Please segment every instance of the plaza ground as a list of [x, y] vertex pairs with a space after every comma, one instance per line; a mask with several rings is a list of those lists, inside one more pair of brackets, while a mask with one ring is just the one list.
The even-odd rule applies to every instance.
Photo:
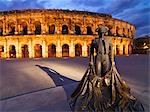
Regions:
[[[34, 59], [1, 59], [0, 62], [0, 107], [1, 111], [49, 111], [47, 110], [54, 111], [70, 111], [70, 108], [68, 104], [69, 97], [72, 92], [75, 88], [78, 83], [81, 79], [85, 72], [89, 62], [89, 58], [77, 57], [75, 58], [48, 58], [42, 59], [38, 58]], [[131, 88], [132, 92], [144, 105], [146, 112], [148, 111], [149, 103], [149, 88], [150, 90], [149, 83], [149, 55], [133, 55], [129, 56], [116, 56], [115, 61], [116, 59], [116, 65], [119, 72], [124, 80], [128, 83]]]

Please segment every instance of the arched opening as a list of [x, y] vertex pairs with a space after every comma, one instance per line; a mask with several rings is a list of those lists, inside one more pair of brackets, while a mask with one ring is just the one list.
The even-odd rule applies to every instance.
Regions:
[[15, 33], [15, 25], [16, 24], [12, 23], [10, 24], [9, 25], [9, 35], [14, 35]]
[[4, 35], [3, 34], [3, 28], [4, 27], [0, 26], [0, 36]]
[[28, 45], [23, 45], [21, 48], [22, 54], [22, 58], [29, 58], [29, 56]]
[[34, 47], [34, 50], [35, 54], [34, 52], [35, 56], [33, 57], [37, 58], [41, 58], [42, 56], [42, 46], [40, 44], [36, 44]]
[[116, 30], [116, 36], [120, 36], [119, 33], [119, 27], [117, 25]]
[[55, 25], [51, 25], [50, 27], [49, 25], [49, 34], [54, 34], [55, 32]]
[[41, 35], [41, 23], [39, 22], [35, 22], [35, 34], [39, 35], [40, 33]]
[[82, 56], [82, 45], [78, 44], [76, 44], [75, 47], [75, 56]]
[[48, 57], [56, 57], [56, 46], [53, 44], [52, 44], [48, 46]]
[[27, 35], [28, 34], [28, 30], [27, 25], [24, 21], [22, 24], [22, 35]]
[[76, 35], [80, 35], [81, 33], [80, 27], [76, 25], [75, 26], [75, 33]]
[[119, 55], [119, 47], [120, 46], [116, 45], [116, 55]]
[[4, 51], [4, 46], [2, 45], [0, 45], [0, 58], [2, 58], [2, 54]]
[[123, 37], [126, 37], [125, 28], [123, 28]]
[[62, 34], [68, 34], [68, 26], [67, 25], [63, 25], [62, 28]]
[[90, 26], [87, 26], [87, 35], [92, 35], [93, 34], [92, 30]]
[[62, 46], [62, 57], [69, 57], [69, 45], [65, 44]]
[[123, 45], [123, 55], [125, 55], [125, 45]]
[[16, 58], [16, 49], [14, 45], [10, 45], [9, 48], [9, 57], [12, 58]]

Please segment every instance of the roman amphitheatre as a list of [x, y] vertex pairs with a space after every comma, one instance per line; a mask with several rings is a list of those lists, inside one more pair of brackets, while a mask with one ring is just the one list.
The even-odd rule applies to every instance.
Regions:
[[105, 38], [111, 38], [113, 43], [113, 49], [115, 55], [128, 55], [132, 53], [133, 41], [134, 36], [135, 32], [135, 26], [132, 24], [125, 21], [114, 18], [109, 14], [91, 12], [83, 11], [70, 10], [52, 9], [28, 9], [24, 10], [0, 11], [0, 58], [37, 58], [60, 57], [72, 57], [81, 56], [85, 57], [89, 56], [90, 44], [92, 39], [98, 36], [95, 30], [98, 25], [103, 25], [108, 27], [109, 29], [108, 33], [105, 36]]

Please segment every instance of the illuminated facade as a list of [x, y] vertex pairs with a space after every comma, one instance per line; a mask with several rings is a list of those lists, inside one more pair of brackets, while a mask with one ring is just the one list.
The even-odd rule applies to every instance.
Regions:
[[113, 47], [115, 55], [127, 55], [131, 53], [132, 49], [133, 39], [135, 31], [135, 27], [131, 24], [127, 22], [113, 18], [111, 15], [106, 14], [96, 13], [81, 11], [59, 10], [45, 9], [46, 10], [34, 9], [30, 10], [20, 10], [6, 11], [0, 12], [0, 58], [37, 58], [44, 57], [42, 58], [53, 57], [68, 57], [83, 56], [85, 57], [89, 55], [89, 47], [92, 39], [98, 36], [95, 30], [98, 25], [103, 25], [109, 28], [108, 34], [104, 38], [112, 38], [113, 43]]

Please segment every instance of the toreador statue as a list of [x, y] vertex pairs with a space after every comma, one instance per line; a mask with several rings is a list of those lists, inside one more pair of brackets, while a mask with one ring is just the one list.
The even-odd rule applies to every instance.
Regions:
[[82, 79], [77, 87], [73, 93], [72, 92], [70, 103], [71, 109], [76, 112], [90, 111], [95, 112], [143, 112], [144, 110], [143, 106], [135, 97], [131, 95], [130, 90], [130, 89], [126, 83], [121, 79], [120, 75], [117, 71], [115, 65], [113, 52], [111, 39], [103, 38], [104, 34], [108, 32], [108, 28], [104, 26], [97, 26], [99, 27], [95, 30], [98, 32], [99, 38], [94, 38], [96, 39], [92, 40], [90, 51], [90, 60], [89, 65]]

